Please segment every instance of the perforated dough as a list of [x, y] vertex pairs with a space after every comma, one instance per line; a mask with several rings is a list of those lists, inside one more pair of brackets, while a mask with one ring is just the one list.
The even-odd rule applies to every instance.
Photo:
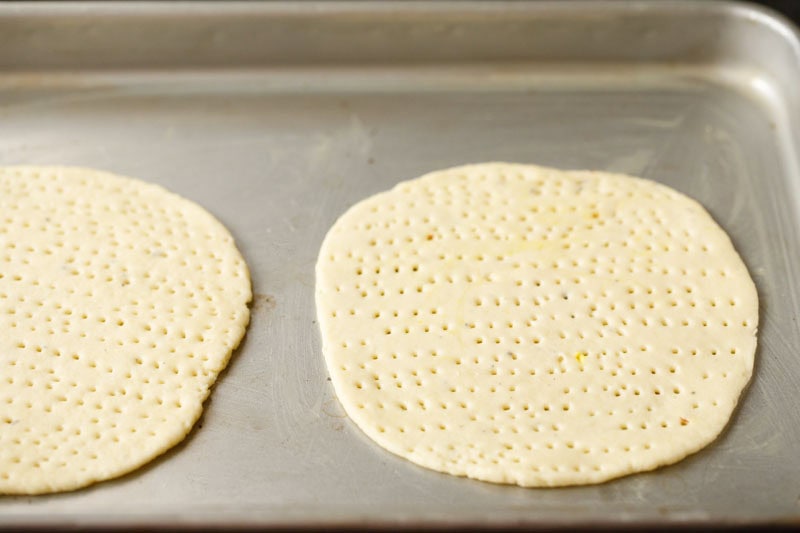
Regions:
[[0, 494], [31, 494], [69, 490], [124, 474], [144, 464], [182, 440], [198, 418], [209, 390], [243, 335], [248, 321], [251, 293], [248, 270], [228, 231], [202, 208], [158, 186], [89, 169], [48, 167], [0, 167], [0, 466]]
[[594, 483], [672, 463], [709, 444], [725, 426], [753, 369], [758, 313], [754, 284], [727, 236], [698, 203], [669, 188], [647, 180], [601, 172], [563, 171], [527, 165], [487, 163], [434, 172], [362, 201], [344, 214], [327, 234], [318, 258], [316, 298], [325, 358], [337, 395], [350, 418], [379, 446], [430, 469], [488, 481], [536, 487]]

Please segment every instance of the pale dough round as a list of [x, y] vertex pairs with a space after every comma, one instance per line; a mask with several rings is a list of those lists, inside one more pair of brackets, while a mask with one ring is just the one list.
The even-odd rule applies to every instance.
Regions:
[[726, 234], [696, 201], [653, 181], [600, 172], [562, 171], [528, 165], [486, 163], [434, 172], [357, 203], [335, 223], [324, 241], [318, 258], [316, 298], [324, 355], [338, 398], [355, 424], [382, 447], [427, 468], [488, 481], [535, 487], [594, 483], [672, 463], [708, 445], [724, 428], [753, 369], [758, 313], [757, 289]]
[[0, 167], [0, 376], [0, 494], [32, 494], [69, 490], [121, 475], [144, 464], [182, 440], [201, 414], [203, 401], [243, 335], [248, 322], [251, 291], [248, 270], [228, 231], [204, 209], [158, 186], [93, 170], [55, 167]]

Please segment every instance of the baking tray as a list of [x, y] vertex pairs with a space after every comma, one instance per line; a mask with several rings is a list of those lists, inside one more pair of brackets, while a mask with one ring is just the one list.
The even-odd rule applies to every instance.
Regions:
[[[251, 268], [255, 295], [249, 332], [215, 389], [200, 423], [183, 444], [136, 473], [71, 494], [0, 498], [0, 525], [307, 525], [312, 524], [571, 525], [800, 522], [800, 375], [798, 193], [798, 140], [800, 136], [800, 48], [797, 34], [787, 22], [763, 8], [728, 2], [591, 2], [555, 3], [210, 3], [0, 4], [0, 164], [64, 164], [97, 167], [159, 183], [205, 206], [231, 229]], [[713, 445], [677, 465], [595, 486], [555, 489], [524, 489], [456, 478], [417, 467], [372, 445], [345, 417], [325, 373], [314, 309], [314, 262], [325, 231], [355, 201], [433, 169], [490, 159], [625, 172], [663, 182], [701, 201], [731, 236], [754, 277], [762, 301], [761, 332], [754, 378], [731, 425]]]

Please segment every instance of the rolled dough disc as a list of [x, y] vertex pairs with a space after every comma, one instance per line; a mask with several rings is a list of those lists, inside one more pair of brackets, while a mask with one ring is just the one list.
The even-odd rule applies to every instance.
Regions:
[[758, 317], [757, 294], [753, 282], [726, 234], [697, 202], [657, 182], [602, 172], [564, 171], [528, 165], [489, 163], [446, 169], [403, 183], [354, 205], [334, 225], [323, 242], [317, 265], [316, 301], [325, 358], [339, 401], [358, 428], [382, 447], [425, 468], [487, 481], [532, 486], [555, 486], [594, 483], [672, 463], [710, 444], [726, 425], [753, 369]]
[[251, 291], [248, 270], [228, 231], [204, 209], [158, 186], [93, 170], [55, 167], [0, 167], [0, 412], [0, 494], [32, 494], [70, 490], [124, 474], [149, 461], [182, 440], [201, 414], [203, 401], [243, 335], [248, 322]]

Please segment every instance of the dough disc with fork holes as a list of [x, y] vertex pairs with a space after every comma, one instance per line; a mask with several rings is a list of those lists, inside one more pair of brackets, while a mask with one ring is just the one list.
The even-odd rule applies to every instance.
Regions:
[[436, 171], [366, 199], [349, 209], [328, 232], [318, 257], [316, 296], [325, 359], [339, 400], [354, 423], [380, 446], [419, 465], [442, 472], [494, 482], [533, 486], [557, 486], [594, 483], [676, 462], [712, 442], [726, 424], [753, 370], [758, 317], [757, 290], [726, 234], [697, 202], [667, 187], [648, 180], [601, 172], [556, 170], [529, 165], [485, 163]]
[[250, 281], [246, 265], [227, 230], [203, 208], [156, 185], [89, 169], [49, 167], [0, 167], [0, 427], [0, 494], [32, 494], [70, 490], [124, 474], [142, 465], [181, 441], [201, 414], [203, 401], [243, 335], [249, 319]]

